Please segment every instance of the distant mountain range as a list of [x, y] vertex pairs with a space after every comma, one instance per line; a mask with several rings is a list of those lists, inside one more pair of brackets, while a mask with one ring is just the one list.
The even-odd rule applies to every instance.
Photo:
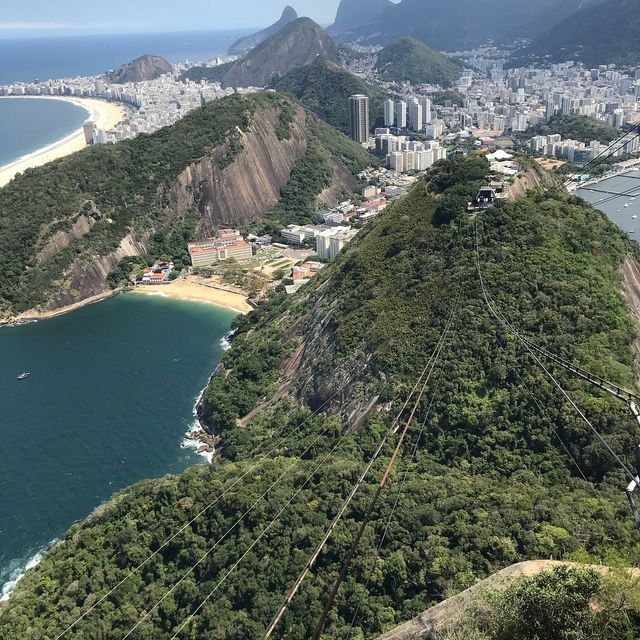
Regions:
[[114, 71], [110, 71], [104, 74], [106, 79], [110, 82], [118, 84], [122, 84], [132, 82], [140, 82], [153, 80], [164, 74], [173, 72], [173, 66], [166, 60], [160, 56], [150, 55], [144, 55], [122, 66], [118, 69]]
[[574, 14], [555, 25], [545, 33], [534, 40], [532, 44], [520, 54], [513, 64], [518, 64], [533, 60], [545, 60], [551, 62], [559, 62], [569, 60], [579, 60], [590, 66], [613, 63], [636, 65], [640, 63], [640, 3], [636, 0], [606, 0], [587, 4]]
[[219, 82], [226, 87], [247, 87], [252, 86], [261, 87], [266, 86], [297, 67], [303, 67], [310, 64], [320, 55], [336, 59], [339, 47], [322, 27], [309, 18], [298, 18], [254, 48], [245, 56], [233, 62], [215, 67], [194, 67], [184, 74], [183, 78], [194, 80], [206, 79]]
[[290, 23], [294, 21], [298, 18], [298, 14], [292, 7], [287, 5], [283, 11], [281, 17], [278, 21], [267, 28], [258, 32], [241, 38], [232, 44], [228, 51], [229, 55], [244, 55], [252, 49], [273, 35], [277, 33]]
[[[362, 10], [363, 24], [358, 25], [352, 24], [350, 29], [338, 29], [333, 32], [344, 41], [358, 41], [364, 44], [386, 45], [408, 35], [421, 41], [438, 50], [454, 51], [477, 46], [491, 40], [502, 42], [511, 42], [520, 37], [536, 37], [582, 8], [600, 0], [529, 0], [525, 2], [508, 0], [403, 0], [397, 4], [387, 3], [383, 7], [381, 1], [375, 0], [373, 15]], [[362, 0], [343, 0], [338, 15], [353, 15], [347, 10], [352, 6], [362, 7], [370, 2]]]

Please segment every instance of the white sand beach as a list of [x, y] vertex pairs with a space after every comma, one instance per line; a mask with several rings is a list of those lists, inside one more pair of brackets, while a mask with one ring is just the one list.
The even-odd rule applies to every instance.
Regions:
[[[84, 148], [86, 144], [83, 130], [79, 129], [68, 136], [53, 144], [49, 145], [0, 168], [0, 187], [4, 186], [16, 175], [27, 169], [43, 165], [51, 161], [71, 154]], [[101, 129], [108, 130], [114, 128], [126, 115], [126, 111], [122, 105], [94, 99], [57, 96], [13, 96], [0, 98], [4, 100], [19, 100], [25, 98], [32, 98], [52, 100], [61, 100], [73, 103], [84, 108], [88, 111], [87, 120], [92, 120]]]

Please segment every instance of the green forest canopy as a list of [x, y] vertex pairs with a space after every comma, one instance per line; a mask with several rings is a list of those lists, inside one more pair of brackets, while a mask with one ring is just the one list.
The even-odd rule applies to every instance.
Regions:
[[[496, 324], [484, 305], [475, 267], [473, 229], [464, 209], [443, 219], [436, 214], [442, 200], [466, 196], [489, 168], [484, 160], [475, 156], [438, 163], [429, 179], [383, 213], [314, 280], [292, 299], [277, 295], [261, 309], [236, 321], [237, 336], [205, 393], [202, 415], [223, 438], [224, 461], [211, 467], [195, 467], [180, 475], [134, 485], [80, 524], [20, 584], [9, 602], [0, 606], [0, 637], [51, 639], [192, 516], [238, 479], [223, 499], [67, 635], [68, 639], [119, 639], [182, 576], [265, 490], [269, 495], [171, 593], [131, 638], [168, 640], [299, 488], [291, 505], [197, 615], [180, 638], [244, 639], [259, 637], [309, 555], [353, 485], [428, 358], [457, 299], [455, 329], [423, 403], [419, 407], [397, 467], [366, 532], [328, 622], [326, 637], [343, 637], [358, 606], [360, 610], [354, 637], [372, 638], [507, 565], [529, 558], [550, 558], [631, 566], [640, 559], [640, 547], [623, 491], [627, 481], [597, 440], [513, 340]], [[575, 197], [540, 190], [514, 202], [503, 202], [481, 214], [481, 259], [486, 283], [500, 310], [526, 335], [553, 351], [619, 384], [634, 384], [631, 344], [635, 334], [621, 290], [620, 264], [636, 248], [605, 216]], [[389, 443], [286, 615], [276, 637], [307, 639], [396, 441]], [[391, 408], [373, 412], [360, 429], [352, 430], [345, 416], [310, 412], [285, 395], [239, 429], [237, 421], [281, 386], [280, 366], [302, 346], [301, 371], [289, 391], [321, 407], [341, 380], [347, 397]], [[554, 373], [616, 451], [628, 460], [638, 442], [637, 430], [626, 407], [560, 369]], [[404, 472], [408, 477], [368, 587], [364, 587]], [[269, 486], [291, 465], [291, 471], [269, 491]], [[251, 470], [279, 442], [276, 453]], [[574, 462], [567, 456], [556, 434], [571, 452]], [[417, 441], [416, 460], [408, 460]]]

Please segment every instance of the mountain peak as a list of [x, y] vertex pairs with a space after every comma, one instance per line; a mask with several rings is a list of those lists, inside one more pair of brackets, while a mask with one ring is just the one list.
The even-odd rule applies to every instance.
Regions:
[[273, 35], [277, 33], [290, 23], [298, 19], [298, 15], [295, 9], [289, 5], [286, 5], [279, 20], [267, 28], [258, 32], [241, 38], [232, 44], [228, 51], [229, 55], [244, 55]]
[[309, 18], [303, 17], [291, 22], [255, 47], [239, 60], [213, 68], [192, 68], [183, 76], [189, 79], [198, 81], [204, 78], [221, 82], [226, 87], [265, 87], [293, 69], [310, 65], [320, 54], [336, 59], [338, 52], [338, 46], [322, 27]]

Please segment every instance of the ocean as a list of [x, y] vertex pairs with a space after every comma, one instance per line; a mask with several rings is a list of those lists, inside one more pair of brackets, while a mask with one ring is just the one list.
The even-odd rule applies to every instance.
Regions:
[[234, 41], [252, 30], [213, 31], [111, 35], [9, 39], [0, 39], [0, 85], [18, 82], [29, 82], [80, 76], [93, 76], [118, 67], [142, 55], [149, 54], [160, 55], [173, 63], [182, 62], [188, 59], [194, 61], [206, 61], [214, 57], [224, 55]]
[[11, 163], [22, 157], [63, 139], [80, 128], [89, 116], [89, 111], [72, 103], [58, 100], [46, 100], [34, 98], [24, 98], [16, 99], [0, 97], [0, 167]]
[[[577, 189], [576, 194], [602, 211], [623, 230], [631, 234], [636, 240], [640, 241], [640, 172], [634, 171], [622, 176], [617, 176], [592, 185], [586, 189]], [[616, 196], [611, 194], [626, 194], [621, 196]]]
[[[193, 409], [195, 401], [222, 354], [221, 340], [228, 330], [235, 313], [214, 306], [131, 294], [112, 298], [54, 318], [21, 326], [0, 328], [0, 530], [0, 591], [6, 591], [28, 565], [33, 565], [52, 541], [62, 538], [66, 530], [118, 490], [141, 479], [160, 477], [203, 461], [194, 451], [180, 447], [185, 433], [194, 422]], [[32, 373], [29, 378], [19, 382], [16, 378], [23, 371]]]

